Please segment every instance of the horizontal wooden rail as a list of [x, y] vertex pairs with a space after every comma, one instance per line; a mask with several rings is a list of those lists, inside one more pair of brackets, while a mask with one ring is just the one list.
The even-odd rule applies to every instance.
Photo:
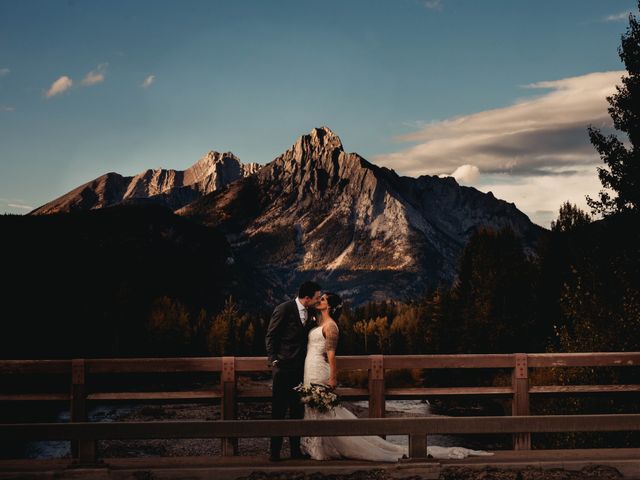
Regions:
[[71, 360], [0, 360], [0, 375], [19, 374], [55, 374], [68, 375], [71, 371]]
[[557, 385], [533, 386], [529, 388], [529, 392], [533, 394], [555, 394], [578, 393], [613, 393], [640, 392], [640, 385], [634, 384], [621, 385]]
[[341, 420], [235, 420], [211, 421], [106, 422], [0, 424], [0, 438], [27, 440], [71, 440], [186, 438], [252, 438], [276, 436], [326, 436], [391, 435], [463, 434], [490, 433], [494, 434], [528, 432], [585, 432], [640, 431], [640, 414], [616, 414], [612, 415], [576, 415], [497, 417], [444, 417], [388, 418]]
[[618, 366], [622, 367], [635, 366], [640, 366], [640, 352], [595, 352], [591, 353], [533, 353], [527, 354], [529, 367], [588, 367], [592, 366], [603, 367], [607, 366], [614, 367]]
[[493, 396], [508, 395], [512, 395], [514, 391], [512, 387], [432, 387], [430, 388], [386, 388], [385, 393], [386, 397], [404, 398], [438, 396], [449, 396], [488, 395]]
[[14, 402], [31, 401], [70, 401], [71, 395], [67, 393], [35, 393], [33, 394], [0, 394], [0, 401]]
[[427, 460], [426, 435], [439, 434], [509, 433], [518, 435], [542, 432], [640, 431], [640, 414], [618, 414], [612, 415], [530, 416], [502, 417], [447, 417], [397, 418], [387, 419], [381, 418], [341, 420], [252, 420], [128, 422], [98, 422], [4, 424], [0, 424], [0, 440], [70, 440], [79, 447], [74, 463], [81, 465], [99, 465], [97, 441], [108, 439], [152, 439], [221, 438], [231, 449], [239, 438], [255, 438], [277, 436], [343, 436], [366, 435], [408, 435], [408, 455], [415, 460]]
[[149, 400], [212, 400], [221, 398], [222, 394], [218, 391], [210, 391], [202, 390], [200, 391], [172, 391], [150, 392], [118, 392], [92, 393], [87, 395], [87, 400], [92, 401], [98, 401]]
[[[193, 391], [128, 392], [107, 392], [91, 393], [85, 398], [89, 401], [137, 401], [174, 400], [195, 401], [199, 400], [216, 401], [222, 397], [222, 393], [218, 390], [197, 390]], [[385, 393], [386, 398], [393, 399], [405, 399], [430, 397], [477, 396], [508, 396], [513, 394], [514, 390], [510, 387], [452, 387], [416, 388], [409, 387], [405, 388], [386, 388]], [[640, 385], [548, 385], [529, 387], [529, 393], [535, 394], [628, 393], [640, 392]], [[12, 402], [33, 401], [70, 401], [70, 395], [65, 393], [39, 394], [0, 394], [0, 401]], [[271, 389], [254, 389], [238, 389], [237, 400], [243, 400], [271, 399]], [[347, 388], [338, 388], [337, 393], [341, 398], [353, 400], [366, 400], [369, 394], [367, 389]]]
[[86, 359], [86, 368], [88, 373], [93, 374], [118, 373], [169, 373], [192, 372], [220, 372], [222, 369], [222, 359], [219, 357], [194, 357], [190, 358], [157, 358], [95, 359]]
[[514, 364], [514, 354], [458, 354], [454, 355], [384, 355], [384, 364], [386, 369], [423, 368], [511, 368]]
[[[126, 373], [216, 372], [222, 372], [222, 357], [187, 357], [185, 358], [137, 358], [115, 359], [85, 359], [85, 366], [87, 374]], [[427, 369], [470, 368], [513, 368], [516, 354], [450, 354], [445, 355], [383, 355], [385, 369], [423, 368]], [[628, 366], [640, 366], [640, 352], [599, 352], [595, 353], [527, 353], [528, 368]], [[69, 374], [71, 370], [71, 360], [0, 360], [0, 375], [23, 374]], [[269, 372], [266, 357], [235, 357], [235, 371], [239, 373], [246, 372]], [[368, 370], [370, 356], [338, 356], [337, 360], [338, 368], [346, 370]]]

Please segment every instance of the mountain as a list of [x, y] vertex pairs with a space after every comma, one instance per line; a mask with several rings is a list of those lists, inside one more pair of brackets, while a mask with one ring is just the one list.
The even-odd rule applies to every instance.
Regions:
[[256, 163], [244, 164], [230, 152], [222, 153], [210, 151], [193, 165], [184, 171], [168, 169], [150, 169], [132, 177], [125, 177], [116, 173], [110, 172], [82, 185], [54, 200], [33, 210], [31, 214], [35, 215], [84, 210], [92, 210], [125, 203], [149, 203], [162, 205], [175, 210], [238, 179], [254, 173], [261, 167]]
[[392, 170], [374, 165], [355, 153], [345, 152], [340, 138], [325, 126], [300, 137], [291, 148], [257, 172], [210, 193], [177, 210], [179, 214], [223, 231], [231, 243], [234, 255], [253, 267], [257, 275], [266, 278], [265, 297], [276, 299], [293, 294], [301, 281], [314, 278], [325, 287], [338, 291], [356, 303], [389, 298], [411, 298], [427, 289], [454, 280], [459, 255], [472, 232], [478, 228], [511, 228], [522, 238], [525, 246], [531, 248], [544, 230], [533, 223], [512, 204], [495, 198], [492, 194], [461, 186], [451, 177], [422, 176], [417, 178], [399, 176]]

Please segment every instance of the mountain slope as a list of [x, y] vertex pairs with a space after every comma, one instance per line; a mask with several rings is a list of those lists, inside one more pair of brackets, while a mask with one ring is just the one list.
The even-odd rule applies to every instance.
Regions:
[[475, 189], [459, 186], [454, 179], [425, 176], [417, 178], [401, 177], [391, 170], [375, 166], [357, 154], [345, 152], [339, 137], [323, 126], [300, 137], [292, 147], [252, 176], [238, 180], [223, 189], [204, 196], [181, 209], [177, 213], [220, 228], [231, 242], [236, 256], [241, 257], [269, 280], [268, 290], [276, 297], [294, 293], [298, 284], [305, 279], [316, 278], [325, 286], [339, 291], [357, 302], [373, 299], [410, 297], [442, 282], [451, 282], [454, 278], [458, 256], [470, 234], [478, 227], [500, 228], [510, 227], [525, 240], [525, 244], [532, 245], [542, 231], [512, 204], [497, 199], [490, 193], [484, 194]]
[[238, 179], [255, 173], [260, 167], [256, 163], [244, 164], [230, 152], [224, 154], [211, 151], [186, 170], [182, 171], [169, 169], [150, 169], [132, 177], [125, 177], [116, 173], [110, 172], [80, 186], [31, 212], [35, 215], [98, 209], [122, 203], [150, 203], [162, 205], [175, 210]]

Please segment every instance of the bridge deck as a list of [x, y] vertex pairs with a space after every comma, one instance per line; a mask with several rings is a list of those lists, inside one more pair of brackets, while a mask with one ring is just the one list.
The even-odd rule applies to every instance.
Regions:
[[270, 463], [266, 457], [252, 456], [222, 457], [166, 457], [106, 458], [102, 466], [91, 468], [79, 467], [69, 468], [70, 459], [0, 460], [0, 479], [93, 479], [136, 480], [141, 478], [202, 480], [206, 479], [229, 480], [249, 475], [253, 472], [311, 473], [320, 472], [329, 475], [348, 474], [363, 470], [385, 469], [389, 476], [400, 479], [406, 477], [419, 476], [425, 479], [437, 479], [442, 469], [448, 467], [520, 469], [525, 468], [579, 470], [589, 465], [601, 465], [615, 468], [627, 479], [640, 480], [640, 449], [636, 448], [621, 449], [547, 450], [515, 451], [497, 451], [492, 457], [470, 457], [463, 459], [431, 460], [427, 462], [402, 462], [395, 464], [345, 460], [319, 462], [310, 460], [284, 460], [278, 463]]

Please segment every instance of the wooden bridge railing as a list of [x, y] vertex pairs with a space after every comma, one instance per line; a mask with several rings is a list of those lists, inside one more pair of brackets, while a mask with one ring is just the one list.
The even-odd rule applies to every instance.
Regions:
[[[368, 356], [343, 356], [336, 358], [339, 370], [368, 370], [369, 378], [368, 388], [338, 388], [338, 394], [347, 399], [369, 399], [369, 418], [383, 418], [386, 398], [422, 398], [448, 396], [501, 396], [511, 398], [513, 416], [528, 416], [530, 412], [530, 396], [541, 394], [566, 394], [640, 392], [640, 385], [530, 385], [529, 370], [537, 368], [566, 367], [616, 367], [640, 365], [640, 352], [614, 352], [610, 353], [567, 353], [503, 354]], [[87, 422], [87, 402], [114, 401], [221, 401], [221, 420], [232, 420], [236, 418], [237, 402], [241, 400], [263, 400], [271, 398], [271, 390], [266, 388], [238, 388], [237, 379], [239, 374], [251, 372], [269, 372], [265, 357], [199, 357], [191, 358], [78, 359], [68, 360], [0, 360], [0, 375], [26, 375], [33, 374], [68, 375], [71, 381], [70, 394], [50, 393], [25, 394], [21, 393], [0, 393], [0, 401], [70, 401], [71, 423]], [[208, 372], [220, 374], [219, 387], [208, 390], [145, 392], [91, 392], [87, 390], [87, 379], [89, 375], [124, 373], [178, 373]], [[511, 386], [483, 387], [455, 387], [385, 388], [384, 370], [407, 369], [512, 369]], [[74, 444], [73, 456], [91, 456], [95, 454], [96, 442], [79, 439]], [[530, 433], [537, 430], [515, 430], [514, 434], [514, 449], [519, 450], [531, 449]], [[236, 454], [237, 435], [223, 436], [222, 455]], [[482, 422], [488, 427], [482, 433], [499, 433], [491, 424]]]
[[[41, 424], [0, 424], [0, 438], [10, 438], [16, 440], [76, 440], [83, 444], [96, 444], [97, 440], [110, 439], [202, 438], [248, 438], [291, 435], [310, 436], [392, 435], [408, 435], [408, 451], [410, 460], [426, 460], [427, 454], [426, 434], [443, 434], [460, 433], [464, 434], [483, 433], [553, 432], [640, 431], [640, 414], [607, 414], [599, 415], [492, 417], [435, 417], [376, 419], [331, 420], [189, 421], [49, 423]], [[81, 449], [74, 463], [87, 466], [100, 463], [95, 449]]]

